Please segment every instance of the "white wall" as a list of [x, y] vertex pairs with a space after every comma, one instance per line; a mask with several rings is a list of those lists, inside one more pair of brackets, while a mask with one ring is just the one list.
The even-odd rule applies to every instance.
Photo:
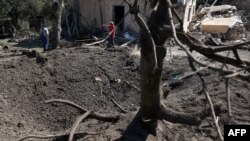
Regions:
[[[123, 0], [83, 0], [79, 0], [80, 8], [80, 14], [81, 14], [83, 18], [80, 18], [80, 23], [84, 26], [99, 27], [100, 29], [102, 25], [101, 20], [101, 14], [100, 10], [99, 1], [100, 1], [101, 6], [102, 10], [103, 22], [104, 24], [108, 24], [111, 20], [112, 22], [113, 14], [113, 6], [117, 6], [121, 5], [125, 6], [125, 11], [124, 15], [129, 11], [129, 7], [128, 6], [125, 2], [123, 4]], [[134, 19], [133, 15], [130, 14], [125, 18], [124, 23], [124, 29], [129, 28], [131, 28], [137, 32], [139, 31], [139, 28]], [[144, 7], [144, 1], [146, 0], [139, 0], [139, 2], [140, 8], [142, 12], [148, 14], [149, 12], [147, 9], [145, 12]], [[82, 19], [84, 18], [88, 23], [88, 24]]]

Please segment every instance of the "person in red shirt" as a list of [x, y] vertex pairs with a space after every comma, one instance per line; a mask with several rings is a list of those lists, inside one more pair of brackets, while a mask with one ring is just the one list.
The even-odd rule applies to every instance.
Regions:
[[108, 36], [109, 47], [114, 47], [115, 41], [114, 43], [115, 34], [116, 26], [115, 28], [114, 22], [111, 21], [109, 25], [103, 25], [108, 27], [109, 37]]

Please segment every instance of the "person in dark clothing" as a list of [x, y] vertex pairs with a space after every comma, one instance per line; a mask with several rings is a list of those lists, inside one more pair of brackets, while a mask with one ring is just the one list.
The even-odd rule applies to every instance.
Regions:
[[41, 39], [44, 50], [44, 52], [48, 51], [49, 39], [49, 32], [47, 28], [43, 25], [40, 31], [40, 39]]

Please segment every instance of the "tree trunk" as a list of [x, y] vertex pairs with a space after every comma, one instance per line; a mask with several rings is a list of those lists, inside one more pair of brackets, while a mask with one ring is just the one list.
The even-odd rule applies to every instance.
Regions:
[[61, 35], [61, 22], [62, 14], [64, 3], [64, 1], [62, 0], [58, 0], [53, 4], [53, 8], [55, 12], [54, 14], [54, 18], [55, 20], [53, 25], [53, 29], [52, 33], [53, 31], [52, 40], [52, 49], [58, 48], [59, 46], [60, 39]]
[[[142, 29], [142, 33], [140, 38], [141, 48], [142, 46], [141, 55], [141, 68], [142, 72], [141, 79], [141, 105], [142, 117], [144, 121], [148, 121], [155, 122], [158, 120], [159, 116], [160, 108], [161, 108], [160, 103], [161, 98], [160, 89], [161, 78], [163, 65], [163, 61], [166, 54], [166, 48], [162, 47], [166, 40], [170, 35], [171, 34], [159, 34], [159, 28], [162, 27], [167, 24], [168, 26], [167, 7], [167, 2], [164, 0], [160, 0], [159, 6], [157, 10], [151, 14], [147, 24], [148, 24], [153, 40], [155, 44], [156, 48], [157, 64], [156, 68], [153, 67], [154, 63], [153, 62], [152, 55], [153, 51], [150, 49], [155, 48], [151, 46], [153, 45], [149, 43], [150, 41], [150, 37], [145, 34], [146, 31]], [[155, 4], [151, 4], [152, 8], [156, 6], [156, 2]]]

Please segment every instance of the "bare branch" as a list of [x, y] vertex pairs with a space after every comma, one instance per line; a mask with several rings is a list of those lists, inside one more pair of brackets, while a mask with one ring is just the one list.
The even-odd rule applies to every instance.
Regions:
[[120, 112], [127, 113], [129, 112], [123, 108], [122, 107], [122, 106], [118, 104], [115, 100], [112, 99], [111, 101], [122, 111]]
[[250, 41], [247, 41], [247, 42], [236, 44], [225, 46], [214, 46], [216, 47], [209, 46], [212, 47], [213, 51], [214, 52], [218, 52], [225, 51], [229, 50], [238, 49], [243, 46], [249, 44], [250, 44]]
[[174, 14], [177, 18], [182, 28], [183, 23], [182, 19], [178, 12], [177, 13], [176, 9], [173, 9], [173, 12]]
[[[164, 119], [165, 120], [173, 123], [177, 123], [189, 125], [197, 126], [201, 124], [202, 120], [211, 115], [211, 110], [207, 108], [200, 112], [196, 113], [183, 113], [174, 111], [168, 108], [162, 104], [161, 106], [161, 110], [159, 116], [160, 119]], [[221, 104], [216, 104], [214, 108], [215, 110], [213, 111], [219, 114], [221, 113]]]
[[72, 107], [77, 109], [83, 112], [87, 112], [88, 110], [84, 108], [83, 107], [76, 104], [70, 101], [59, 99], [53, 99], [45, 101], [46, 104], [56, 103], [60, 103], [65, 104]]
[[78, 117], [77, 118], [73, 125], [69, 135], [68, 141], [72, 141], [73, 139], [73, 137], [77, 128], [82, 121], [89, 115], [90, 115], [91, 111], [88, 111], [82, 115]]
[[209, 67], [204, 67], [191, 73], [180, 78], [177, 80], [182, 80], [186, 78], [201, 72], [202, 71], [208, 68]]
[[221, 69], [222, 71], [225, 65], [226, 67], [226, 59], [227, 59], [230, 53], [232, 51], [228, 51], [227, 57], [226, 55], [227, 58], [225, 58], [225, 59], [221, 67]]
[[[125, 0], [127, 4], [128, 4], [130, 8], [130, 12], [133, 14], [134, 14], [135, 19], [137, 23], [141, 29], [141, 35], [144, 35], [142, 36], [141, 37], [141, 41], [143, 37], [144, 38], [146, 39], [143, 41], [147, 41], [147, 43], [142, 43], [145, 44], [141, 46], [142, 50], [142, 57], [145, 56], [145, 60], [146, 59], [151, 63], [149, 67], [152, 74], [156, 70], [157, 66], [157, 62], [156, 51], [155, 43], [151, 34], [150, 30], [147, 25], [143, 18], [139, 15], [139, 10], [137, 4], [138, 0], [135, 0], [133, 5], [127, 0]], [[145, 54], [146, 51], [147, 53], [147, 55], [143, 55]]]
[[125, 81], [125, 83], [132, 87], [139, 92], [141, 92], [141, 90], [136, 86], [127, 81]]
[[239, 55], [237, 50], [235, 49], [233, 49], [233, 52], [235, 57], [239, 63], [246, 65], [245, 62], [242, 61]]
[[[222, 133], [221, 132], [220, 128], [218, 124], [218, 118], [216, 118], [216, 114], [215, 109], [210, 97], [208, 92], [207, 91], [207, 87], [205, 81], [205, 80], [202, 75], [198, 73], [198, 75], [202, 83], [203, 89], [204, 92], [208, 102], [210, 106], [212, 118], [216, 128], [216, 130], [218, 134], [220, 140], [223, 141]], [[191, 59], [189, 59], [189, 61], [191, 68], [195, 71], [197, 70], [194, 65]]]
[[[205, 56], [210, 59], [214, 60], [218, 62], [223, 63], [225, 59], [227, 60], [226, 63], [236, 67], [239, 68], [245, 68], [245, 64], [246, 65], [250, 66], [250, 62], [247, 60], [238, 61], [240, 60], [236, 58], [236, 59], [230, 57], [226, 57], [215, 52], [213, 51], [218, 47], [208, 46], [204, 45], [204, 44], [190, 34], [180, 34], [179, 32], [178, 36], [182, 38], [184, 42], [190, 49], [190, 50], [194, 50], [198, 52], [204, 56]], [[233, 48], [229, 50], [235, 50], [236, 48], [231, 47]], [[247, 70], [250, 72], [250, 69]], [[235, 46], [237, 46], [236, 44]], [[244, 61], [244, 65], [243, 63]]]
[[220, 140], [223, 141], [223, 137], [219, 126], [218, 124], [218, 120], [217, 120], [215, 112], [214, 107], [208, 92], [207, 91], [205, 87], [204, 90], [205, 94], [210, 106], [212, 113], [212, 118], [216, 127], [217, 132]]
[[[18, 141], [22, 141], [33, 138], [38, 139], [42, 139], [57, 138], [66, 138], [70, 135], [67, 133], [65, 134], [64, 132], [63, 134], [51, 135], [30, 135], [17, 140]], [[96, 135], [100, 133], [97, 132], [79, 132], [74, 134], [77, 136], [81, 136], [90, 135]]]
[[[95, 112], [91, 112], [89, 116], [87, 117], [90, 118], [91, 118], [103, 121], [110, 122], [115, 122], [119, 120], [120, 118], [120, 116], [118, 115], [106, 115], [99, 113]], [[68, 105], [77, 109], [82, 112], [85, 112], [90, 111], [72, 102], [66, 100], [56, 99], [51, 99], [53, 100], [49, 100], [44, 103], [50, 104], [53, 103], [60, 103]]]
[[231, 122], [232, 118], [232, 113], [231, 106], [230, 93], [229, 84], [229, 80], [227, 77], [225, 80], [226, 91], [227, 103], [228, 117], [228, 123], [229, 125], [232, 121]]

